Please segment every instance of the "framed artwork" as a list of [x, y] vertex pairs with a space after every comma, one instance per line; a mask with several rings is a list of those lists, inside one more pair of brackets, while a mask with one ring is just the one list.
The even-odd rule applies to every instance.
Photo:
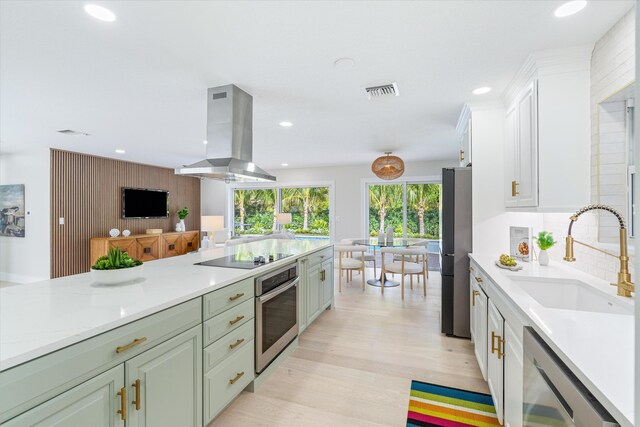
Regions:
[[25, 237], [25, 187], [22, 183], [15, 185], [0, 185], [0, 236], [17, 237]]

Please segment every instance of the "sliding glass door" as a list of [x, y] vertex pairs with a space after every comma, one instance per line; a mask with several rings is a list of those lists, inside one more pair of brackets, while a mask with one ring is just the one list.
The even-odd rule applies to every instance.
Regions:
[[393, 227], [395, 237], [408, 237], [434, 239], [440, 239], [440, 202], [441, 184], [437, 183], [415, 182], [404, 182], [399, 184], [373, 183], [366, 184], [368, 217], [368, 234], [375, 237], [380, 230], [385, 231], [389, 226]]

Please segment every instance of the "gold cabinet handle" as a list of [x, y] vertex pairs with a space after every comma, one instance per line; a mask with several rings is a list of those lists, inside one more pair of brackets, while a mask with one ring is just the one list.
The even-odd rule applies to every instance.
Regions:
[[482, 283], [483, 281], [484, 280], [480, 277], [474, 277], [477, 283]]
[[461, 163], [464, 159], [464, 155], [465, 151], [461, 149], [459, 151], [459, 161], [461, 161]]
[[116, 412], [121, 415], [120, 416], [121, 420], [126, 420], [127, 414], [127, 402], [126, 391], [126, 387], [124, 387], [120, 389], [120, 391], [116, 394], [121, 397], [120, 398], [121, 409]]
[[324, 270], [323, 269], [320, 273], [320, 277], [321, 281], [323, 281], [324, 282], [326, 278], [326, 271]]
[[496, 335], [494, 331], [492, 331], [491, 336], [491, 353], [494, 354], [496, 350], [495, 345], [495, 341]]
[[480, 292], [476, 290], [473, 290], [472, 297], [472, 305], [475, 306], [475, 300], [476, 296], [480, 296]]
[[471, 265], [468, 270], [469, 272], [473, 272], [474, 270], [474, 269]]
[[497, 339], [498, 345], [497, 347], [498, 359], [501, 359], [504, 355], [504, 349], [503, 347], [504, 343], [504, 339], [500, 337], [502, 336], [497, 335]]
[[229, 321], [229, 324], [232, 325], [233, 325], [243, 319], [244, 319], [245, 316], [243, 315], [241, 316], [237, 316], [236, 319]]
[[229, 348], [232, 349], [236, 348], [239, 345], [245, 340], [243, 337], [242, 339], [238, 339], [235, 343], [229, 345]]
[[135, 405], [135, 408], [138, 412], [141, 408], [141, 400], [140, 395], [141, 391], [141, 383], [140, 379], [136, 379], [136, 380], [132, 385], [135, 389], [135, 400], [132, 401], [132, 404]]
[[515, 181], [515, 180], [511, 182], [511, 189], [512, 197], [515, 197], [520, 194], [519, 193], [517, 190], [517, 186], [520, 184]]
[[229, 383], [232, 385], [236, 382], [243, 376], [245, 372], [243, 371], [238, 373], [237, 373], [235, 377], [234, 378], [229, 380]]
[[130, 349], [146, 341], [147, 340], [146, 336], [141, 338], [137, 338], [135, 339], [130, 343], [124, 346], [120, 346], [116, 348], [116, 353], [120, 353]]
[[229, 297], [229, 301], [233, 301], [239, 298], [240, 298], [246, 294], [244, 293], [239, 293], [233, 296]]

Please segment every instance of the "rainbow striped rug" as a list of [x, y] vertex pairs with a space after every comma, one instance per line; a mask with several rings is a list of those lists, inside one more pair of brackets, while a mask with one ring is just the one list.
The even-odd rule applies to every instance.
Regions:
[[412, 380], [408, 415], [406, 427], [415, 427], [439, 426], [448, 427], [467, 426], [486, 427], [500, 426], [496, 415], [495, 408], [491, 396], [483, 394], [415, 381]]

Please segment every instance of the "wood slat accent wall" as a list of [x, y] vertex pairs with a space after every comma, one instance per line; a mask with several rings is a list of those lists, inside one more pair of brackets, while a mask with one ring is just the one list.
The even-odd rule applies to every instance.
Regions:
[[[108, 237], [109, 229], [130, 230], [132, 234], [143, 234], [147, 228], [160, 228], [166, 232], [173, 231], [178, 220], [177, 211], [186, 205], [190, 212], [185, 221], [187, 230], [200, 230], [200, 180], [197, 178], [177, 176], [172, 169], [141, 164], [61, 150], [51, 149], [51, 278], [87, 272], [90, 267], [90, 238], [95, 237]], [[121, 187], [149, 188], [169, 191], [170, 218], [166, 219], [121, 219]], [[65, 225], [59, 225], [59, 217], [65, 217]]]

